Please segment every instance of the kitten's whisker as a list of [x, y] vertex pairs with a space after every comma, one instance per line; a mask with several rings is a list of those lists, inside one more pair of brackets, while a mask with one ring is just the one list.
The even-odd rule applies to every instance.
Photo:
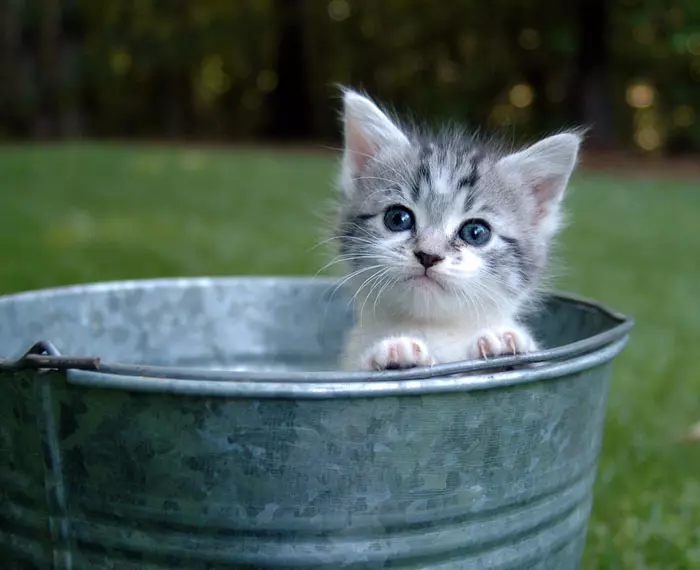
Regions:
[[362, 315], [364, 314], [364, 309], [368, 300], [371, 298], [373, 292], [377, 286], [381, 285], [383, 279], [390, 270], [390, 268], [386, 268], [376, 274], [375, 277], [376, 280], [365, 297], [361, 308], [359, 314]]
[[358, 275], [366, 271], [373, 270], [384, 266], [381, 264], [374, 264], [376, 265], [369, 266], [362, 268], [356, 270], [347, 275], [341, 282], [341, 284], [348, 280], [353, 278]]
[[499, 291], [502, 284], [501, 280], [498, 279], [491, 275], [485, 274], [479, 284], [480, 289], [484, 291], [485, 295], [497, 306], [507, 305], [512, 303], [512, 299]]
[[472, 292], [467, 290], [463, 290], [462, 292], [466, 301], [468, 307], [470, 307], [474, 312], [476, 317], [477, 327], [475, 328], [481, 328], [481, 312], [485, 310], [478, 295], [473, 294]]
[[331, 293], [330, 298], [332, 299], [336, 292], [348, 281], [352, 279], [363, 272], [383, 267], [379, 264], [375, 265], [359, 269], [349, 274], [343, 278], [340, 282], [333, 286], [333, 290]]
[[345, 235], [343, 236], [339, 235], [337, 236], [333, 236], [325, 239], [316, 244], [307, 250], [307, 252], [313, 251], [315, 249], [332, 241], [344, 239], [354, 241], [359, 241], [363, 243], [372, 244], [372, 241], [355, 236]]
[[491, 311], [499, 311], [502, 307], [507, 307], [512, 304], [512, 300], [500, 293], [496, 287], [491, 286], [492, 283], [498, 285], [498, 281], [486, 276], [476, 287], [480, 295], [482, 302], [488, 301], [490, 306]]
[[351, 300], [357, 300], [362, 290], [370, 283], [379, 275], [386, 271], [386, 267], [383, 267], [377, 271], [364, 281], [361, 286], [357, 288], [357, 289], [353, 295]]
[[[377, 236], [372, 234], [367, 228], [354, 222], [348, 221], [341, 223], [339, 229], [345, 234], [337, 238], [339, 239], [346, 239], [362, 243], [376, 244]], [[352, 235], [348, 235], [356, 232], [360, 232], [361, 236]]]
[[367, 238], [372, 237], [370, 233], [366, 232], [368, 237], [352, 236], [344, 236], [344, 239], [346, 239], [353, 242], [360, 242], [358, 243], [365, 244], [374, 245], [376, 244], [376, 240], [369, 239]]
[[457, 295], [459, 301], [464, 303], [465, 310], [473, 309], [473, 304], [467, 292], [459, 289], [452, 289]]
[[380, 256], [368, 254], [366, 255], [355, 255], [339, 256], [327, 263], [322, 267], [321, 267], [314, 276], [318, 276], [321, 272], [330, 267], [339, 263], [342, 263], [350, 261], [355, 261], [364, 260], [368, 259], [377, 261], [382, 259], [384, 259]]
[[358, 180], [374, 180], [386, 182], [393, 185], [393, 184], [397, 184], [399, 183], [395, 180], [390, 179], [381, 177], [373, 176], [359, 176], [357, 177], [353, 177], [353, 181]]
[[395, 284], [399, 279], [395, 277], [391, 278], [385, 280], [385, 284], [381, 287], [376, 296], [373, 305], [373, 314], [376, 318], [376, 313], [377, 305], [382, 294], [386, 290]]
[[[366, 286], [374, 281], [379, 276], [387, 270], [385, 267], [372, 275], [363, 282], [361, 286], [357, 289], [355, 293], [351, 298], [348, 304], [359, 300], [359, 296], [361, 292]], [[358, 313], [360, 320], [362, 316], [364, 307], [364, 302], [362, 306]], [[365, 304], [367, 299], [367, 296], [365, 296]]]
[[368, 238], [373, 236], [363, 228], [355, 223], [346, 223], [341, 225], [341, 229], [349, 224], [352, 229], [360, 229], [366, 232], [367, 237], [362, 237], [351, 235], [339, 235], [331, 237], [321, 242], [313, 247], [317, 247], [324, 244], [334, 240], [346, 240], [374, 245], [376, 242]]
[[377, 272], [381, 270], [381, 268], [374, 271], [370, 276], [365, 278], [363, 282], [357, 287], [355, 289], [349, 301], [350, 304], [355, 301], [358, 295], [362, 288], [376, 276]]

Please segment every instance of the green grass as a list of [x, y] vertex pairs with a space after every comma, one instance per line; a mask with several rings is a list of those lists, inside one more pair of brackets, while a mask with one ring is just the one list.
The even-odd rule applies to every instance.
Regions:
[[[317, 241], [319, 203], [331, 197], [334, 162], [328, 156], [277, 154], [238, 150], [184, 150], [144, 147], [72, 145], [57, 147], [6, 147], [0, 150], [0, 293], [97, 280], [170, 276], [253, 274], [313, 274], [322, 265], [323, 249], [310, 250]], [[564, 234], [560, 254], [568, 267], [557, 288], [593, 297], [637, 318], [631, 341], [616, 366], [584, 569], [661, 570], [700, 568], [700, 443], [677, 444], [676, 437], [700, 418], [700, 376], [697, 347], [700, 336], [700, 249], [700, 187], [691, 183], [644, 181], [588, 175], [575, 177], [568, 199], [573, 221]]]

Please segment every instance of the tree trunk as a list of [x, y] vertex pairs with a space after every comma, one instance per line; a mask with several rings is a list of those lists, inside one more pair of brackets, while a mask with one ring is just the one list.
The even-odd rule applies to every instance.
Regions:
[[18, 5], [16, 1], [6, 0], [0, 3], [0, 134], [5, 135], [13, 134], [15, 130], [20, 128], [18, 115], [21, 107], [21, 95], [22, 89], [20, 72], [16, 63], [19, 56], [21, 31], [19, 25]]
[[312, 134], [313, 118], [311, 112], [309, 82], [304, 39], [305, 19], [304, 0], [275, 0], [273, 10], [277, 17], [278, 27], [278, 38], [276, 71], [278, 82], [276, 89], [268, 97], [268, 121], [266, 135], [274, 139], [291, 140], [308, 139]]
[[[194, 114], [194, 106], [192, 94], [191, 65], [191, 58], [186, 49], [179, 52], [177, 57], [166, 67], [162, 95], [163, 101], [163, 123], [166, 137], [177, 139], [193, 136]], [[191, 46], [193, 39], [191, 25], [191, 16], [190, 12], [191, 4], [188, 0], [178, 0], [169, 4], [169, 9], [174, 10], [177, 28], [176, 37], [171, 40], [178, 43], [180, 49], [184, 46]]]
[[58, 102], [60, 95], [60, 82], [61, 54], [60, 44], [61, 22], [61, 9], [60, 0], [44, 0], [41, 4], [39, 16], [37, 40], [37, 73], [36, 77], [39, 93], [38, 109], [33, 121], [33, 133], [36, 138], [53, 137], [58, 135]]
[[62, 66], [59, 72], [58, 129], [60, 135], [64, 137], [78, 137], [85, 134], [85, 96], [83, 79], [84, 75], [84, 65], [82, 48], [85, 35], [83, 15], [79, 10], [76, 0], [63, 0], [64, 14], [65, 19], [60, 33]]
[[572, 91], [575, 105], [574, 113], [577, 120], [590, 129], [589, 138], [592, 145], [601, 148], [609, 148], [614, 141], [611, 103], [609, 93], [608, 70], [610, 55], [608, 42], [609, 32], [609, 3], [605, 0], [578, 0], [578, 23], [577, 27], [578, 51], [576, 70]]

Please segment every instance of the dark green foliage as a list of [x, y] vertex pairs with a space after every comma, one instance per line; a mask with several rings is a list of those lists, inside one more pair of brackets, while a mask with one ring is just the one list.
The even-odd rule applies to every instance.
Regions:
[[[602, 143], [677, 151], [700, 149], [700, 108], [700, 4], [692, 0], [675, 1], [631, 0], [605, 1], [596, 17], [584, 18], [593, 3], [520, 0], [429, 2], [422, 0], [235, 0], [160, 1], [156, 0], [53, 0], [26, 2], [7, 0], [0, 9], [7, 31], [0, 47], [0, 136], [93, 136], [186, 137], [244, 139], [293, 135], [329, 139], [337, 134], [334, 82], [364, 87], [379, 98], [433, 119], [452, 118], [475, 125], [504, 128], [509, 137], [530, 136], [582, 121], [594, 127]], [[636, 84], [642, 88], [637, 110], [629, 105], [628, 89]], [[283, 121], [285, 108], [297, 121]], [[303, 51], [291, 58], [288, 49]]]

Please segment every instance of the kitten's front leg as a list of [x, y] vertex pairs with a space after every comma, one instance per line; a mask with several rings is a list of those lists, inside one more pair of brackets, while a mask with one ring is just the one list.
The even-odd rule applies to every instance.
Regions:
[[517, 325], [497, 327], [482, 330], [468, 345], [468, 358], [473, 359], [485, 359], [505, 355], [515, 355], [530, 352], [537, 350], [537, 345], [534, 339], [528, 330], [521, 326]]
[[409, 337], [390, 337], [378, 342], [366, 350], [361, 357], [360, 365], [363, 370], [382, 370], [411, 368], [421, 366], [428, 366], [434, 364], [434, 360], [430, 354], [426, 345], [423, 341]]

